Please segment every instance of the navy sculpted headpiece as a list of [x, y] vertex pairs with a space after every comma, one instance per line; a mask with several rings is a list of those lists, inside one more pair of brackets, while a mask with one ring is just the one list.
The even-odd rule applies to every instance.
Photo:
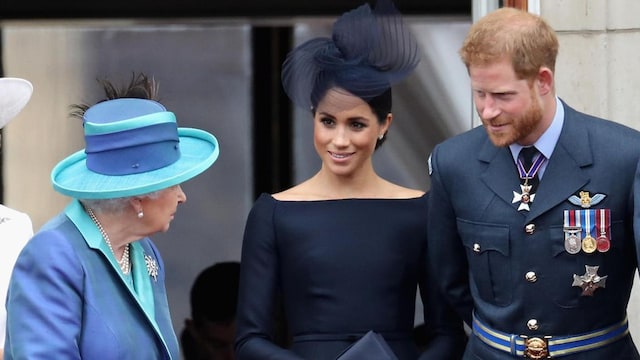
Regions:
[[417, 42], [408, 28], [404, 25], [400, 14], [390, 0], [378, 0], [374, 9], [366, 4], [343, 14], [334, 24], [331, 38], [315, 38], [300, 45], [289, 53], [282, 67], [282, 81], [285, 92], [296, 105], [309, 109], [328, 88], [337, 86], [365, 100], [378, 96], [411, 73], [420, 61], [420, 54]]

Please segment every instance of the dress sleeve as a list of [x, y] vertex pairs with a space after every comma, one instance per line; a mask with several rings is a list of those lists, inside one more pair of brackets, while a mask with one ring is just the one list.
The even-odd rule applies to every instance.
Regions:
[[12, 274], [7, 301], [7, 332], [5, 348], [5, 355], [14, 360], [29, 359], [81, 359], [78, 345], [81, 332], [82, 286], [83, 271], [72, 247], [63, 234], [53, 231], [47, 231], [35, 235], [25, 247], [18, 258]]
[[263, 194], [256, 202], [249, 214], [246, 224], [242, 248], [240, 281], [237, 316], [236, 358], [240, 360], [264, 360], [271, 359], [286, 360], [302, 359], [291, 352], [274, 344], [275, 328], [276, 295], [279, 286], [278, 267], [278, 257], [276, 249], [276, 239], [273, 219], [276, 202], [271, 196]]
[[[423, 304], [424, 321], [426, 330], [426, 340], [427, 342], [425, 350], [421, 355], [420, 359], [461, 359], [463, 355], [467, 338], [464, 328], [463, 321], [445, 297], [437, 284], [437, 274], [434, 270], [428, 263], [428, 257], [425, 253], [423, 257], [425, 264], [419, 282], [420, 293]], [[425, 247], [425, 252], [429, 251]]]

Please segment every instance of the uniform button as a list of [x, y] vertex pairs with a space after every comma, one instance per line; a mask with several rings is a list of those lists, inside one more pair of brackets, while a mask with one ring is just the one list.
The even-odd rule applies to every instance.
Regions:
[[533, 234], [535, 231], [535, 224], [527, 224], [525, 227], [525, 232], [528, 234]]
[[530, 271], [525, 274], [525, 279], [530, 282], [536, 282], [537, 280], [537, 276], [535, 272], [531, 271]]
[[538, 321], [535, 319], [531, 319], [527, 322], [527, 326], [529, 330], [534, 330], [532, 331], [538, 330], [539, 326]]
[[477, 243], [476, 242], [473, 246], [473, 251], [476, 252], [480, 252], [480, 248], [481, 249], [479, 244]]

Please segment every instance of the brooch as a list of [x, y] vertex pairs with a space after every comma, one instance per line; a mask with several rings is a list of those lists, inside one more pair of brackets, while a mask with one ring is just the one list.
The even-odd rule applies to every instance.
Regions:
[[148, 274], [152, 277], [154, 281], [157, 281], [158, 270], [158, 266], [156, 260], [152, 257], [148, 255], [145, 254], [144, 257], [147, 270]]

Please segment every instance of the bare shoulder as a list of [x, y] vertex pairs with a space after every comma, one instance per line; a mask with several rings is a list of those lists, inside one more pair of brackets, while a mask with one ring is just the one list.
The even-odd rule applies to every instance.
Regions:
[[304, 182], [300, 184], [280, 192], [272, 194], [273, 198], [279, 201], [303, 201], [316, 200], [319, 196], [313, 192], [308, 182]]
[[391, 183], [389, 183], [388, 190], [390, 195], [388, 197], [392, 198], [396, 198], [405, 199], [422, 197], [425, 193], [425, 191], [405, 187]]

